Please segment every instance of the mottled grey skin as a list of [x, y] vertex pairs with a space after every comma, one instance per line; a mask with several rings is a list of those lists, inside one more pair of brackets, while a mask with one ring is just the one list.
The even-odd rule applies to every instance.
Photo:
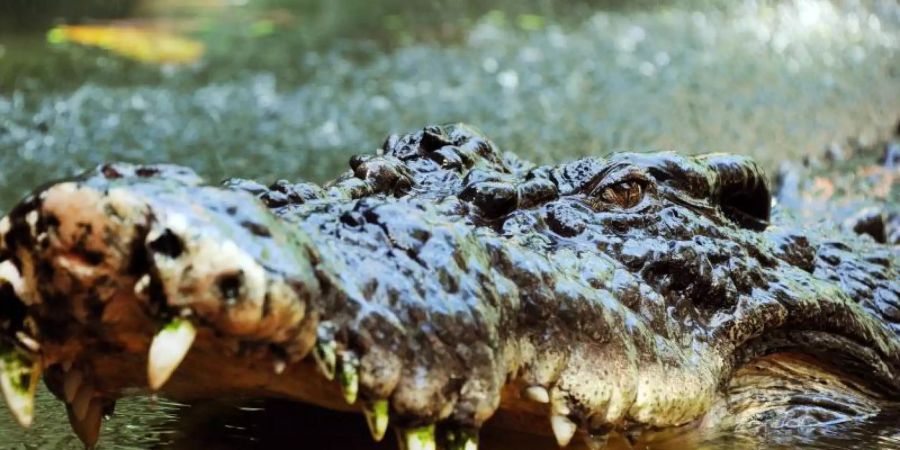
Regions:
[[[280, 182], [268, 187], [246, 180], [228, 180], [220, 187], [208, 187], [186, 168], [109, 164], [69, 181], [41, 188], [10, 212], [3, 234], [0, 259], [13, 261], [25, 284], [0, 296], [0, 317], [7, 345], [16, 345], [15, 331], [24, 331], [40, 343], [49, 387], [59, 394], [61, 379], [72, 366], [96, 375], [97, 396], [112, 400], [142, 379], [103, 380], [101, 365], [120, 360], [122, 367], [139, 364], [152, 334], [174, 316], [187, 316], [201, 331], [200, 348], [227, 348], [217, 354], [224, 365], [264, 360], [294, 368], [318, 345], [335, 346], [340, 360], [358, 367], [362, 403], [390, 399], [392, 423], [405, 428], [437, 423], [450, 429], [478, 429], [498, 411], [563, 417], [600, 441], [607, 432], [689, 425], [714, 428], [805, 427], [868, 419], [900, 402], [900, 288], [897, 246], [818, 224], [805, 225], [781, 215], [770, 218], [771, 195], [765, 176], [752, 160], [731, 155], [620, 154], [537, 168], [500, 151], [467, 126], [453, 125], [389, 138], [377, 154], [353, 157], [350, 171], [326, 185]], [[318, 397], [262, 387], [253, 392], [323, 403]], [[547, 389], [549, 406], [540, 395], [518, 395], [531, 386]], [[787, 367], [788, 375], [765, 368]], [[757, 379], [785, 381], [762, 385]]]

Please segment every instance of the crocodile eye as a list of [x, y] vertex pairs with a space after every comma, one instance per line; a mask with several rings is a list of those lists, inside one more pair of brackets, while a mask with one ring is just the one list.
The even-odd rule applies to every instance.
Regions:
[[604, 202], [618, 207], [624, 209], [629, 209], [639, 204], [643, 198], [645, 190], [643, 184], [637, 181], [628, 180], [615, 183], [605, 187], [600, 193], [600, 199]]

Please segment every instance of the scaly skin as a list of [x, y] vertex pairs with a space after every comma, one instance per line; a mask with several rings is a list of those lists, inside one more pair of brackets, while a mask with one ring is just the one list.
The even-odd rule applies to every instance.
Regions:
[[[473, 436], [493, 416], [500, 426], [527, 429], [547, 422], [563, 446], [577, 429], [598, 446], [609, 432], [686, 426], [745, 429], [867, 420], [900, 401], [900, 291], [897, 247], [837, 230], [805, 228], [786, 218], [770, 223], [770, 192], [761, 170], [749, 159], [729, 155], [621, 154], [538, 168], [501, 152], [471, 128], [456, 124], [388, 138], [379, 154], [353, 157], [350, 171], [325, 186], [280, 182], [268, 188], [248, 180], [229, 180], [217, 188], [206, 185], [187, 168], [109, 164], [77, 177], [36, 190], [0, 222], [3, 289], [0, 304], [4, 351], [41, 365], [49, 388], [67, 402], [74, 429], [89, 445], [95, 441], [100, 414], [131, 388], [146, 388], [147, 353], [155, 334], [171, 321], [192, 323], [198, 334], [184, 362], [162, 387], [163, 394], [188, 399], [227, 395], [278, 396], [345, 410], [340, 388], [366, 411], [389, 404], [391, 425], [428, 441], [431, 424], [439, 423], [447, 447]], [[327, 381], [334, 369], [341, 384]]]

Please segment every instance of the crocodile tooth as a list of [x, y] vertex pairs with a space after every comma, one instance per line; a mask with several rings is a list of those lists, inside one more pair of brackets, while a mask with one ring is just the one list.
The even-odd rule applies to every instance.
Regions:
[[447, 446], [447, 450], [478, 450], [478, 434], [477, 430], [465, 429], [451, 429], [446, 431], [445, 438]]
[[83, 380], [83, 375], [80, 370], [75, 369], [66, 373], [63, 387], [64, 395], [66, 402], [71, 404], [74, 400], [77, 394]]
[[17, 331], [15, 334], [17, 339], [20, 344], [31, 352], [36, 353], [40, 351], [40, 344], [34, 339], [24, 332], [22, 331]]
[[387, 399], [378, 400], [366, 405], [362, 408], [368, 427], [373, 438], [376, 442], [380, 442], [384, 438], [389, 422], [389, 403]]
[[41, 375], [41, 365], [39, 360], [35, 360], [18, 349], [0, 353], [0, 384], [6, 403], [17, 422], [24, 427], [29, 427], [33, 421], [35, 392]]
[[542, 386], [536, 385], [535, 386], [531, 386], [525, 389], [524, 396], [528, 399], [535, 402], [545, 404], [550, 402], [550, 395], [546, 388]]
[[334, 341], [325, 341], [320, 339], [315, 346], [313, 353], [314, 358], [322, 374], [329, 380], [333, 380], [335, 376], [336, 358], [336, 351]]
[[5, 260], [0, 263], [0, 285], [6, 283], [10, 284], [14, 292], [17, 296], [22, 297], [24, 290], [24, 282], [18, 270], [10, 260]]
[[68, 417], [73, 431], [84, 444], [86, 448], [93, 448], [96, 444], [99, 437], [103, 414], [103, 401], [99, 398], [94, 398], [88, 402], [88, 405], [82, 415], [77, 414], [73, 407], [67, 408]]
[[432, 424], [426, 426], [403, 430], [399, 440], [401, 450], [436, 450], [435, 426]]
[[190, 349], [196, 336], [196, 329], [188, 320], [176, 318], [163, 328], [154, 338], [149, 350], [148, 363], [148, 379], [151, 390], [159, 390], [170, 377], [182, 361]]
[[75, 415], [79, 420], [83, 420], [85, 417], [89, 408], [91, 400], [94, 396], [94, 390], [92, 386], [86, 383], [79, 388], [72, 402], [72, 409]]
[[3, 216], [0, 220], [0, 237], [4, 236], [10, 231], [11, 227], [11, 222], [9, 218], [9, 216]]
[[338, 375], [338, 379], [342, 390], [343, 395], [348, 404], [354, 404], [357, 398], [359, 383], [358, 366], [359, 362], [357, 356], [352, 352], [346, 351], [340, 353], [340, 366]]
[[134, 291], [137, 296], [143, 298], [148, 296], [149, 288], [151, 283], [151, 279], [149, 274], [145, 274], [135, 283], [134, 287]]
[[38, 210], [33, 210], [28, 212], [25, 216], [25, 221], [29, 226], [30, 233], [33, 238], [37, 234], [36, 230], [38, 221], [40, 217]]
[[568, 446], [577, 429], [577, 425], [567, 417], [562, 415], [554, 414], [551, 418], [551, 427], [558, 444], [562, 448]]

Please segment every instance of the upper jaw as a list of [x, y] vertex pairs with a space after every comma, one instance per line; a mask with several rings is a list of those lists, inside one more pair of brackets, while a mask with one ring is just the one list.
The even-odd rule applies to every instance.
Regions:
[[[114, 325], [136, 314], [164, 323], [174, 316], [194, 316], [226, 335], [268, 341], [289, 346], [298, 336], [285, 331], [303, 320], [309, 299], [319, 296], [319, 284], [312, 264], [313, 250], [298, 231], [288, 232], [256, 199], [246, 193], [203, 186], [183, 174], [183, 169], [160, 166], [135, 166], [121, 164], [104, 166], [75, 180], [58, 183], [36, 193], [4, 219], [10, 225], [0, 238], [1, 251], [19, 272], [20, 280], [16, 293], [24, 304], [50, 318], [63, 315], [64, 321], [86, 324], [93, 322]], [[266, 233], [266, 239], [259, 239], [258, 233]]]
[[[355, 250], [352, 229], [324, 255], [326, 238], [316, 236], [315, 247], [302, 228], [279, 220], [249, 193], [203, 186], [197, 178], [174, 167], [104, 166], [77, 179], [41, 189], [11, 212], [0, 239], [2, 255], [11, 269], [0, 305], [22, 305], [28, 314], [2, 326], [6, 351], [22, 355], [34, 379], [42, 367], [51, 390], [66, 401], [74, 428], [87, 443], [95, 441], [100, 413], [128, 387], [145, 386], [184, 398], [240, 394], [285, 396], [329, 407], [344, 407], [341, 396], [352, 404], [359, 398], [376, 438], [383, 436], [388, 406], [412, 439], [441, 421], [450, 431], [467, 437], [499, 408], [530, 418], [549, 415], [558, 440], [566, 444], [578, 427], [605, 429], [623, 424], [626, 417], [659, 426], [691, 422], [710, 404], [721, 362], [708, 353], [699, 375], [671, 341], [666, 365], [652, 353], [659, 343], [650, 329], [632, 326], [641, 319], [614, 300], [615, 289], [589, 289], [605, 301], [587, 296], [588, 288], [574, 285], [575, 280], [547, 285], [547, 326], [554, 339], [546, 339], [525, 325], [526, 334], [514, 329], [523, 310], [515, 282], [540, 282], [560, 270], [556, 262], [523, 249], [493, 247], [498, 241], [471, 235], [468, 227], [455, 222], [430, 223], [427, 206], [403, 203], [361, 205], [374, 226], [388, 231], [395, 251], [433, 252], [452, 265], [461, 261], [483, 278], [457, 305], [467, 313], [448, 314], [435, 299], [409, 297], [387, 304], [356, 298], [338, 287], [361, 287], [368, 277], [379, 279], [379, 273], [358, 273], [366, 268], [398, 262], [380, 260], [377, 252], [341, 260], [342, 250]], [[439, 283], [431, 268], [412, 263], [399, 269], [418, 271], [405, 278], [382, 279], [382, 286], [415, 296], [426, 290], [409, 288], [410, 281]], [[568, 336], [568, 319], [609, 332], [603, 345]], [[555, 313], [554, 305], [564, 296], [572, 310], [584, 312], [570, 319]], [[679, 379], [672, 392], [655, 393], [645, 387], [666, 385], [666, 380]], [[27, 348], [20, 334], [40, 344], [38, 349]], [[316, 365], [301, 360], [312, 352]], [[419, 226], [431, 227], [426, 235], [416, 232]], [[638, 355], [636, 344], [649, 353]], [[407, 240], [392, 239], [407, 232]]]
[[[73, 421], [76, 432], [92, 419], [90, 412], [105, 407], [92, 399], [115, 399], [123, 388], [138, 385], [161, 389], [192, 345], [200, 356], [188, 367], [186, 380], [201, 381], [225, 362], [222, 355], [258, 352], [275, 364], [270, 347], [279, 347], [280, 365], [299, 360], [308, 353], [315, 339], [316, 314], [307, 314], [310, 299], [319, 295], [319, 285], [301, 234], [288, 234], [255, 198], [245, 193], [200, 186], [199, 179], [183, 169], [167, 166], [135, 166], [120, 164], [103, 166], [76, 179], [60, 182], [33, 193], [0, 221], [0, 350], [3, 354], [4, 390], [17, 419], [25, 426], [31, 423], [35, 382], [45, 370], [49, 386], [77, 412]], [[236, 374], [204, 394], [188, 381], [175, 384], [171, 394], [187, 397], [231, 391], [249, 391], [265, 385], [270, 371], [262, 372], [247, 364], [237, 364]], [[268, 240], [247, 239], [248, 234], [266, 232]], [[243, 240], [254, 245], [238, 245]]]

